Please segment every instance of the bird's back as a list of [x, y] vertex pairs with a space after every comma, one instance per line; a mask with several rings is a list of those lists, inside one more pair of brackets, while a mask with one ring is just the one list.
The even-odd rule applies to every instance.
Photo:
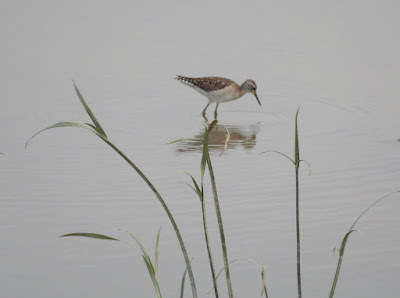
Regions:
[[176, 79], [181, 82], [196, 89], [195, 87], [196, 87], [206, 92], [221, 90], [233, 84], [237, 84], [235, 82], [229, 79], [218, 77], [211, 77], [191, 78], [177, 75]]

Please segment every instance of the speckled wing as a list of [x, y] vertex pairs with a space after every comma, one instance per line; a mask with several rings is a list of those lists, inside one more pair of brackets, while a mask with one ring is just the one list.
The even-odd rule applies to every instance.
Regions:
[[207, 92], [219, 90], [223, 89], [230, 85], [234, 83], [232, 80], [224, 78], [216, 77], [191, 78], [177, 75], [176, 79], [183, 83], [192, 87], [196, 87], [202, 90]]

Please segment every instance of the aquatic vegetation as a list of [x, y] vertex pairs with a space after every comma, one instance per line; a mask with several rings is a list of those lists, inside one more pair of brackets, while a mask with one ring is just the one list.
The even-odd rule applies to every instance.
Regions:
[[[217, 282], [220, 275], [225, 272], [227, 291], [230, 298], [234, 298], [230, 269], [230, 265], [238, 260], [229, 261], [221, 211], [217, 189], [217, 185], [209, 152], [209, 137], [217, 123], [217, 119], [205, 128], [200, 166], [200, 183], [192, 175], [188, 174], [193, 184], [186, 183], [196, 194], [201, 203], [202, 223], [213, 284], [212, 289], [216, 298], [220, 297], [220, 291]], [[103, 128], [84, 99], [78, 88], [74, 83], [75, 92], [93, 123], [60, 122], [45, 128], [34, 135], [26, 142], [26, 147], [32, 138], [49, 129], [64, 127], [77, 127], [89, 130], [102, 140], [127, 162], [146, 183], [161, 204], [173, 227], [179, 243], [186, 264], [182, 277], [180, 291], [180, 297], [184, 297], [185, 281], [188, 274], [193, 297], [198, 298], [196, 283], [189, 256], [176, 221], [162, 196], [157, 189], [132, 160], [127, 157], [115, 144], [110, 141]], [[301, 241], [300, 218], [300, 193], [299, 170], [301, 162], [305, 162], [311, 175], [311, 166], [307, 161], [300, 159], [300, 152], [298, 126], [299, 107], [295, 116], [295, 136], [294, 159], [277, 150], [268, 150], [261, 153], [275, 153], [285, 157], [294, 165], [295, 172], [296, 232], [296, 255], [297, 287], [298, 297], [302, 298], [301, 261]], [[157, 297], [162, 297], [158, 271], [158, 251], [160, 235], [159, 229], [156, 240], [154, 260], [152, 259], [142, 242], [131, 232], [126, 231], [134, 240], [133, 244], [113, 237], [95, 233], [70, 233], [60, 237], [83, 237], [96, 239], [122, 242], [138, 250], [144, 261], [153, 284]], [[206, 206], [204, 192], [204, 179], [207, 167], [209, 174], [219, 231], [224, 267], [217, 273], [215, 268], [208, 230]], [[357, 218], [343, 237], [339, 250], [339, 257], [329, 297], [333, 297], [338, 282], [347, 242], [359, 220], [375, 205], [392, 195], [400, 191], [395, 191], [378, 199], [365, 209]], [[266, 268], [249, 259], [245, 259], [257, 266], [261, 274], [262, 286], [261, 294], [268, 298], [266, 278]], [[227, 133], [221, 155], [227, 148], [230, 137], [229, 130], [225, 127]], [[170, 143], [180, 142], [188, 139], [181, 139]]]

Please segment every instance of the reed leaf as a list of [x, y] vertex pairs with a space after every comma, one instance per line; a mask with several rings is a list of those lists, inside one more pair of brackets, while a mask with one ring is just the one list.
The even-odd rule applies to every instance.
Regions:
[[90, 108], [87, 104], [77, 86], [73, 80], [73, 85], [76, 93], [86, 111], [89, 116], [93, 122], [94, 125], [97, 129], [101, 136], [107, 138], [107, 136], [99, 122]]
[[357, 218], [353, 223], [349, 229], [349, 230], [345, 235], [342, 240], [341, 246], [339, 252], [339, 257], [335, 274], [330, 293], [329, 298], [333, 298], [334, 294], [337, 284], [340, 272], [345, 250], [346, 245], [349, 237], [352, 232], [355, 231], [354, 229], [359, 220], [373, 207], [380, 202], [384, 200], [390, 196], [397, 193], [400, 193], [400, 191], [394, 191], [376, 200], [363, 211]]
[[283, 156], [293, 163], [294, 165], [295, 163], [295, 161], [287, 155], [279, 151], [273, 150], [267, 150], [262, 152], [259, 154], [270, 153], [276, 153]]
[[73, 122], [61, 122], [54, 124], [43, 129], [36, 133], [31, 137], [29, 139], [26, 143], [25, 145], [25, 149], [27, 149], [28, 145], [33, 138], [34, 138], [41, 133], [47, 130], [55, 128], [70, 127], [76, 127], [83, 128], [87, 129], [91, 131], [97, 135], [100, 136], [98, 131], [93, 126], [86, 124], [81, 124]]
[[180, 245], [188, 271], [189, 277], [191, 284], [193, 298], [198, 298], [197, 291], [194, 276], [190, 263], [188, 254], [181, 234], [174, 218], [164, 200], [158, 191], [150, 181], [136, 165], [117, 147], [113, 143], [109, 141], [105, 133], [97, 119], [83, 98], [77, 87], [74, 82], [74, 87], [77, 94], [81, 102], [94, 124], [95, 125], [83, 124], [79, 124], [72, 122], [61, 122], [54, 125], [48, 127], [40, 131], [30, 138], [26, 144], [26, 147], [30, 140], [41, 132], [51, 128], [72, 126], [75, 127], [82, 127], [90, 130], [96, 135], [100, 138], [109, 146], [129, 164], [138, 174], [146, 183], [153, 192], [163, 207], [174, 229]]
[[144, 261], [148, 270], [150, 276], [152, 280], [155, 291], [156, 291], [157, 297], [161, 298], [162, 297], [159, 283], [158, 278], [158, 244], [160, 232], [160, 230], [159, 230], [157, 235], [156, 246], [156, 257], [154, 263], [154, 265], [144, 245], [143, 244], [135, 235], [128, 231], [126, 232], [135, 240], [139, 247]]
[[100, 234], [92, 233], [68, 233], [70, 234], [65, 234], [59, 237], [76, 237], [76, 236], [80, 237], [84, 237], [97, 239], [106, 240], [120, 241], [120, 240], [115, 238]]

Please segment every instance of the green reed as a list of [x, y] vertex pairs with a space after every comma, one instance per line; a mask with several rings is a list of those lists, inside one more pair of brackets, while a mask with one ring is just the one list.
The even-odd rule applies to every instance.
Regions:
[[[220, 236], [222, 250], [224, 263], [224, 270], [226, 274], [226, 278], [229, 298], [233, 297], [233, 293], [232, 284], [230, 276], [229, 264], [226, 244], [225, 235], [223, 227], [222, 217], [218, 197], [214, 173], [209, 153], [209, 136], [212, 130], [218, 121], [214, 120], [209, 126], [205, 128], [205, 132], [203, 140], [203, 147], [200, 167], [201, 173], [201, 181], [199, 186], [196, 180], [189, 174], [192, 180], [194, 186], [189, 185], [197, 194], [201, 202], [203, 221], [203, 227], [205, 238], [207, 251], [209, 259], [211, 273], [213, 281], [215, 297], [218, 298], [219, 296], [217, 282], [217, 278], [215, 271], [210, 244], [207, 225], [203, 185], [206, 166], [208, 166], [214, 201]], [[228, 131], [224, 147], [222, 153], [226, 150], [230, 135]], [[177, 142], [182, 140], [177, 140]]]
[[[225, 273], [229, 298], [234, 298], [231, 279], [229, 265], [237, 260], [229, 261], [228, 256], [225, 236], [215, 177], [209, 152], [209, 136], [212, 130], [217, 123], [215, 119], [205, 130], [200, 168], [201, 181], [198, 184], [193, 176], [189, 174], [193, 182], [193, 186], [189, 185], [194, 191], [200, 199], [204, 234], [212, 278], [215, 297], [219, 298], [219, 292], [217, 284], [218, 278], [223, 270]], [[92, 122], [83, 124], [72, 122], [60, 122], [50, 126], [40, 131], [31, 137], [26, 144], [26, 148], [32, 138], [44, 131], [49, 129], [61, 127], [78, 127], [87, 129], [100, 138], [128, 163], [146, 183], [153, 192], [163, 207], [174, 229], [180, 245], [186, 266], [182, 277], [180, 298], [183, 298], [186, 275], [189, 275], [192, 293], [193, 298], [198, 298], [194, 276], [188, 254], [181, 234], [174, 218], [165, 201], [156, 188], [137, 166], [117, 147], [109, 140], [104, 130], [90, 108], [85, 101], [78, 88], [74, 83], [75, 91]], [[298, 298], [302, 297], [301, 264], [300, 199], [299, 170], [301, 162], [305, 162], [308, 167], [310, 176], [312, 171], [310, 165], [307, 161], [300, 159], [299, 139], [298, 128], [298, 121], [299, 107], [295, 116], [295, 135], [294, 158], [275, 150], [268, 150], [261, 153], [269, 152], [276, 153], [285, 157], [293, 163], [295, 170], [295, 181], [296, 189], [295, 193], [296, 211], [296, 263]], [[208, 230], [204, 192], [204, 188], [203, 184], [206, 167], [208, 167], [220, 237], [221, 245], [223, 256], [224, 268], [216, 274], [214, 263], [212, 255]], [[138, 238], [131, 233], [127, 232], [135, 241], [136, 245], [111, 237], [104, 235], [92, 233], [71, 233], [60, 237], [67, 237], [76, 236], [123, 242], [138, 250], [141, 254], [153, 283], [154, 288], [158, 297], [162, 297], [161, 292], [158, 274], [158, 250], [160, 234], [159, 230], [156, 241], [154, 262], [150, 257], [147, 250]], [[339, 251], [339, 257], [329, 297], [333, 298], [338, 281], [344, 256], [345, 248], [350, 235], [354, 232], [354, 228], [362, 216], [375, 205], [391, 195], [400, 191], [396, 191], [378, 199], [364, 210], [354, 222], [348, 231], [343, 237]], [[261, 294], [268, 298], [266, 280], [266, 268], [260, 266], [252, 260], [247, 260], [257, 265], [260, 271], [262, 282], [262, 290]], [[222, 152], [226, 150], [229, 139], [229, 131], [224, 145]]]
[[300, 159], [299, 141], [298, 130], [298, 117], [300, 106], [297, 110], [295, 118], [295, 142], [294, 155], [294, 159], [285, 154], [275, 150], [268, 150], [261, 153], [271, 152], [279, 154], [285, 157], [292, 162], [295, 168], [295, 176], [296, 192], [295, 196], [296, 204], [296, 244], [297, 258], [296, 263], [297, 275], [297, 279], [298, 297], [301, 298], [302, 296], [301, 270], [301, 254], [300, 231], [300, 204], [299, 187], [300, 189], [299, 182], [299, 168], [302, 161], [308, 165], [309, 171], [310, 176], [311, 174], [311, 167], [309, 163], [304, 160]]
[[374, 206], [385, 199], [392, 195], [396, 193], [400, 193], [400, 191], [397, 191], [390, 193], [380, 198], [375, 201], [364, 210], [357, 218], [353, 223], [346, 234], [343, 237], [339, 251], [339, 256], [336, 270], [334, 278], [329, 296], [329, 298], [333, 298], [334, 294], [337, 284], [339, 276], [341, 270], [341, 266], [343, 261], [344, 253], [347, 242], [351, 233], [355, 231], [354, 229], [359, 220]]
[[156, 188], [138, 167], [115, 145], [109, 140], [105, 132], [92, 111], [87, 104], [75, 83], [73, 83], [76, 93], [87, 113], [94, 124], [88, 123], [83, 124], [72, 122], [60, 122], [43, 129], [31, 137], [26, 144], [25, 148], [32, 138], [33, 138], [42, 132], [49, 129], [63, 127], [78, 127], [87, 129], [92, 132], [107, 144], [127, 162], [139, 175], [153, 192], [163, 207], [173, 227], [179, 242], [184, 258], [191, 285], [193, 298], [198, 298], [194, 275], [192, 269], [187, 251], [179, 229], [174, 218], [165, 201]]

